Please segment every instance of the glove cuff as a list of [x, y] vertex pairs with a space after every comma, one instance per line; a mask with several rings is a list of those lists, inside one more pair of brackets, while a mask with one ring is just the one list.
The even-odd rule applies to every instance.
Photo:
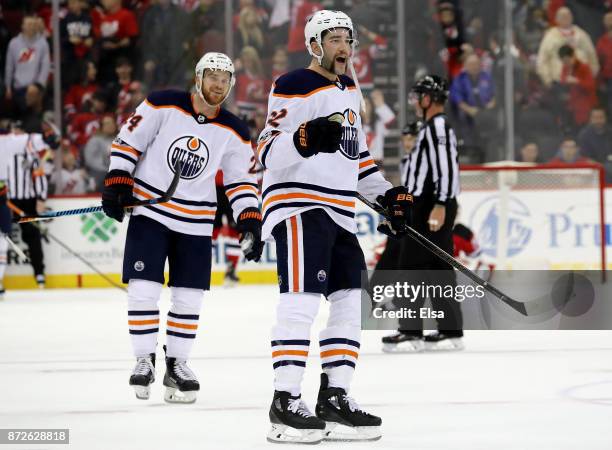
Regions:
[[115, 185], [124, 185], [133, 186], [134, 182], [133, 178], [128, 172], [121, 170], [111, 170], [106, 176], [104, 180], [104, 186], [107, 187]]
[[260, 222], [261, 222], [262, 218], [261, 212], [256, 208], [250, 207], [252, 208], [247, 208], [241, 212], [238, 218], [238, 221], [251, 220], [256, 220]]

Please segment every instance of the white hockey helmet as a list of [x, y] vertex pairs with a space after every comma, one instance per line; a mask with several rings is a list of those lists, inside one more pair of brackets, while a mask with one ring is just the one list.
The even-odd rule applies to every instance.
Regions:
[[206, 69], [225, 71], [229, 72], [230, 76], [230, 86], [226, 95], [223, 101], [226, 99], [235, 83], [235, 78], [234, 74], [235, 70], [232, 60], [225, 54], [217, 52], [208, 52], [202, 56], [196, 65], [195, 69], [196, 77], [196, 90], [199, 96], [206, 102], [202, 92], [202, 86], [203, 76]]
[[310, 43], [314, 39], [322, 49], [322, 35], [324, 31], [339, 28], [345, 28], [349, 30], [353, 41], [352, 47], [353, 51], [357, 43], [352, 21], [348, 15], [341, 11], [325, 10], [318, 10], [307, 22], [305, 28], [305, 44], [309, 54], [317, 59], [321, 63], [323, 55], [317, 55], [313, 52]]

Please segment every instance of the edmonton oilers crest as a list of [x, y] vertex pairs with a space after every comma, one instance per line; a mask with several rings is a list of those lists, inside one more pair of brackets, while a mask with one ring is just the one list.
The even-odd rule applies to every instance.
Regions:
[[167, 156], [167, 162], [170, 168], [173, 172], [177, 160], [181, 161], [181, 179], [193, 179], [199, 176], [203, 172], [207, 165], [209, 160], [209, 150], [205, 143], [197, 137], [193, 136], [182, 136], [174, 141], [169, 148]]
[[351, 109], [347, 109], [343, 112], [344, 120], [344, 124], [348, 124], [348, 126], [343, 126], [343, 130], [341, 142], [340, 151], [348, 158], [352, 160], [358, 159], [359, 155], [359, 151], [358, 132], [356, 126], [357, 116], [356, 112]]

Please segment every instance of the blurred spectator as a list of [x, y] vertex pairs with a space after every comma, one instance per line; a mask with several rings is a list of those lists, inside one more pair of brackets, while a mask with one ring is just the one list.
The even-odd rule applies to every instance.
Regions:
[[23, 113], [26, 108], [26, 92], [29, 87], [37, 83], [42, 90], [45, 86], [49, 75], [50, 67], [49, 48], [45, 37], [38, 32], [38, 20], [36, 16], [29, 15], [23, 18], [20, 34], [11, 39], [7, 50], [5, 72], [5, 84], [6, 88], [5, 95], [7, 100], [12, 100], [17, 110], [17, 115]]
[[107, 99], [103, 92], [98, 91], [93, 94], [89, 110], [75, 114], [68, 125], [67, 130], [70, 140], [81, 150], [95, 132], [99, 129], [102, 116], [106, 111], [107, 105]]
[[565, 137], [562, 142], [556, 156], [552, 158], [549, 162], [549, 164], [574, 164], [587, 163], [591, 162], [586, 156], [581, 155], [579, 146], [577, 144], [576, 140], [572, 137]]
[[542, 8], [531, 5], [526, 12], [527, 14], [524, 20], [516, 19], [515, 24], [517, 33], [516, 34], [517, 41], [529, 59], [535, 58], [544, 35], [549, 26], [546, 17], [546, 13]]
[[70, 87], [64, 98], [64, 109], [67, 120], [70, 120], [74, 114], [83, 110], [85, 104], [91, 100], [91, 96], [100, 88], [96, 82], [97, 74], [97, 68], [94, 62], [90, 60], [82, 60], [77, 66], [78, 77], [75, 84]]
[[98, 192], [102, 190], [104, 178], [108, 170], [110, 159], [110, 151], [112, 142], [117, 133], [117, 126], [115, 118], [110, 114], [102, 116], [100, 128], [97, 133], [90, 138], [83, 150], [83, 164], [94, 180], [94, 190]]
[[464, 65], [464, 69], [453, 81], [450, 90], [450, 98], [452, 103], [458, 110], [460, 119], [464, 124], [473, 125], [477, 115], [484, 110], [491, 110], [496, 106], [494, 82], [490, 75], [481, 69], [481, 59], [477, 54], [473, 53], [466, 57]]
[[74, 155], [69, 151], [62, 151], [62, 167], [61, 172], [54, 172], [50, 181], [54, 186], [60, 186], [60, 176], [61, 180], [62, 189], [55, 192], [56, 194], [67, 195], [79, 195], [86, 194], [89, 189], [89, 178], [84, 169], [77, 168], [76, 159]]
[[603, 87], [605, 90], [606, 102], [606, 106], [609, 114], [612, 114], [612, 12], [608, 12], [604, 17], [603, 21], [606, 31], [599, 39], [597, 43], [597, 52], [601, 66], [601, 71], [600, 76]]
[[573, 48], [568, 45], [564, 45], [559, 50], [559, 58], [562, 62], [562, 70], [560, 80], [560, 85], [568, 88], [569, 92], [567, 96], [567, 100], [566, 107], [569, 113], [573, 115], [573, 120], [576, 125], [583, 125], [588, 121], [590, 110], [597, 104], [596, 87], [595, 79], [589, 66], [578, 59]]
[[542, 162], [540, 158], [538, 145], [534, 142], [528, 142], [519, 150], [518, 161], [528, 163], [540, 163]]
[[188, 39], [188, 29], [185, 25], [187, 16], [178, 6], [171, 4], [171, 0], [158, 0], [144, 13], [141, 23], [141, 43], [142, 59], [144, 63], [144, 82], [153, 89], [168, 88], [168, 87], [183, 88], [185, 83], [186, 62], [189, 48]]
[[[98, 47], [99, 57], [98, 65], [100, 82], [104, 83], [112, 81], [113, 75], [112, 71], [115, 66], [115, 62], [119, 57], [134, 58], [135, 54], [134, 47], [134, 43], [139, 31], [136, 18], [133, 12], [122, 7], [121, 0], [100, 0], [104, 9], [93, 14], [94, 33], [97, 39], [96, 43]], [[164, 30], [167, 32], [176, 32], [176, 30]]]
[[371, 112], [365, 114], [372, 118], [373, 114], [373, 123], [370, 122], [370, 132], [366, 136], [368, 140], [368, 148], [371, 155], [374, 160], [380, 162], [384, 159], [384, 148], [385, 138], [388, 134], [388, 129], [395, 119], [395, 114], [389, 106], [385, 102], [383, 92], [379, 89], [374, 89], [370, 94], [371, 106], [370, 108]]
[[304, 30], [307, 21], [316, 11], [324, 9], [318, 1], [308, 0], [294, 0], [291, 2], [290, 21], [289, 34], [287, 47], [289, 55], [289, 64], [291, 70], [307, 66], [311, 58], [308, 52], [305, 51]]
[[265, 108], [270, 88], [270, 84], [265, 76], [262, 63], [256, 49], [252, 47], [248, 46], [243, 48], [240, 54], [240, 62], [243, 70], [237, 75], [236, 86], [236, 96], [235, 101], [239, 111], [239, 115], [246, 120], [253, 118], [255, 111], [258, 107]]
[[547, 31], [540, 45], [537, 60], [537, 71], [542, 81], [546, 86], [550, 86], [554, 82], [560, 80], [562, 67], [558, 55], [559, 49], [565, 45], [570, 46], [575, 49], [577, 58], [591, 67], [592, 74], [597, 74], [599, 67], [597, 56], [592, 40], [584, 30], [573, 24], [573, 15], [569, 8], [565, 7], [560, 7], [556, 13], [556, 25]]
[[85, 59], [89, 54], [93, 45], [93, 31], [91, 15], [88, 10], [88, 3], [84, 0], [67, 0], [68, 11], [66, 15], [60, 22], [60, 35], [62, 67], [62, 84], [64, 87], [69, 86], [80, 81], [79, 73], [74, 71], [74, 64], [80, 60]]
[[360, 44], [352, 58], [352, 62], [354, 66], [356, 74], [365, 96], [374, 88], [374, 80], [373, 76], [374, 66], [374, 61], [380, 51], [385, 50], [387, 46], [387, 39], [373, 32], [362, 26], [358, 26], [358, 35], [360, 39]]
[[264, 50], [265, 42], [262, 26], [262, 20], [256, 9], [253, 5], [246, 5], [240, 10], [236, 36], [236, 48], [239, 50], [247, 46], [255, 48], [258, 52], [262, 52]]
[[133, 76], [134, 67], [132, 63], [129, 59], [122, 57], [117, 59], [115, 67], [115, 80], [105, 86], [105, 91], [108, 95], [108, 101], [110, 109], [122, 111], [129, 102], [129, 91], [131, 83], [134, 81]]
[[20, 116], [23, 128], [22, 129], [27, 133], [42, 133], [43, 100], [44, 96], [44, 89], [39, 83], [34, 83], [27, 86], [25, 96], [25, 108], [23, 112]]
[[217, 51], [224, 47], [224, 33], [225, 29], [224, 10], [224, 3], [217, 0], [199, 0], [199, 5], [190, 16], [191, 18], [191, 32], [194, 37], [192, 45], [193, 51], [193, 59], [197, 61], [205, 53], [209, 51]]
[[446, 66], [446, 71], [449, 81], [450, 81], [461, 72], [462, 66], [463, 54], [467, 51], [471, 52], [471, 46], [466, 43], [463, 22], [463, 12], [458, 6], [456, 0], [439, 0], [437, 8], [440, 27], [441, 27], [444, 40], [444, 48], [441, 52], [441, 56], [442, 60]]
[[612, 127], [608, 124], [605, 108], [597, 107], [591, 110], [589, 124], [584, 127], [578, 135], [578, 142], [583, 154], [587, 157], [601, 163], [607, 163], [612, 156]]
[[291, 4], [291, 1], [268, 0], [264, 0], [271, 12], [267, 31], [269, 38], [269, 42], [279, 43], [280, 42], [284, 42], [287, 38], [289, 31], [289, 24]]
[[272, 57], [272, 66], [271, 77], [274, 82], [280, 76], [288, 72], [289, 70], [289, 62], [287, 49], [284, 45], [280, 45], [276, 47], [276, 48]]
[[134, 81], [129, 84], [126, 92], [122, 92], [120, 105], [116, 110], [117, 119], [116, 122], [118, 126], [124, 123], [135, 110], [137, 106], [145, 100], [147, 93], [146, 85], [138, 81]]

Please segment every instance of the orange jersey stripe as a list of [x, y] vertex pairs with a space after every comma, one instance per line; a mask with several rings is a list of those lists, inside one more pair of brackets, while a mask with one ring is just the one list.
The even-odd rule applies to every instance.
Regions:
[[130, 325], [146, 325], [159, 324], [159, 319], [151, 319], [149, 320], [129, 320], [128, 323]]
[[272, 357], [283, 356], [287, 355], [298, 356], [302, 356], [307, 357], [308, 355], [308, 351], [290, 350], [283, 350], [279, 351], [276, 351], [272, 352]]
[[313, 194], [301, 193], [290, 193], [288, 194], [279, 194], [268, 198], [263, 204], [263, 209], [266, 209], [270, 203], [278, 200], [299, 199], [308, 199], [324, 201], [336, 204], [347, 207], [354, 208], [356, 203], [353, 201], [347, 201], [330, 198], [317, 195]]
[[293, 265], [292, 263], [293, 283], [293, 292], [299, 292], [299, 246], [297, 232], [297, 220], [295, 216], [292, 216], [290, 219], [291, 224], [292, 240], [292, 246], [293, 244], [292, 253], [292, 257]]
[[347, 355], [351, 356], [355, 358], [358, 358], [358, 353], [350, 350], [342, 349], [333, 349], [335, 350], [322, 351], [320, 354], [321, 358], [322, 358], [341, 355]]
[[140, 156], [140, 153], [138, 151], [131, 147], [116, 145], [118, 144], [113, 144], [112, 143], [111, 148], [116, 149], [120, 151], [124, 151], [132, 154], [138, 157]]
[[178, 328], [193, 330], [195, 330], [199, 327], [198, 326], [197, 324], [185, 324], [169, 321], [167, 321], [167, 325], [170, 326]]
[[374, 160], [370, 159], [371, 160], [364, 161], [360, 163], [359, 164], [359, 169], [373, 165], [375, 165], [375, 164]]
[[[332, 85], [328, 86], [324, 86], [320, 88], [314, 90], [306, 94], [294, 94], [296, 95], [281, 94], [273, 93], [272, 96], [280, 98], [306, 98], [317, 93], [318, 92], [329, 89], [332, 89], [338, 87], [335, 85]], [[348, 87], [348, 90], [352, 90], [356, 89], [355, 85], [350, 87]]]
[[[192, 210], [179, 206], [173, 204], [165, 203], [159, 203], [158, 206], [162, 206], [171, 209], [187, 214], [194, 215], [202, 215], [215, 216], [216, 212], [208, 210]], [[136, 187], [133, 188], [134, 193], [142, 196], [149, 200], [154, 197], [147, 193]]]
[[229, 197], [233, 195], [234, 193], [245, 190], [251, 190], [256, 194], [258, 193], [258, 189], [253, 186], [247, 185], [243, 185], [245, 186], [239, 186], [230, 190], [226, 191], [226, 195]]

